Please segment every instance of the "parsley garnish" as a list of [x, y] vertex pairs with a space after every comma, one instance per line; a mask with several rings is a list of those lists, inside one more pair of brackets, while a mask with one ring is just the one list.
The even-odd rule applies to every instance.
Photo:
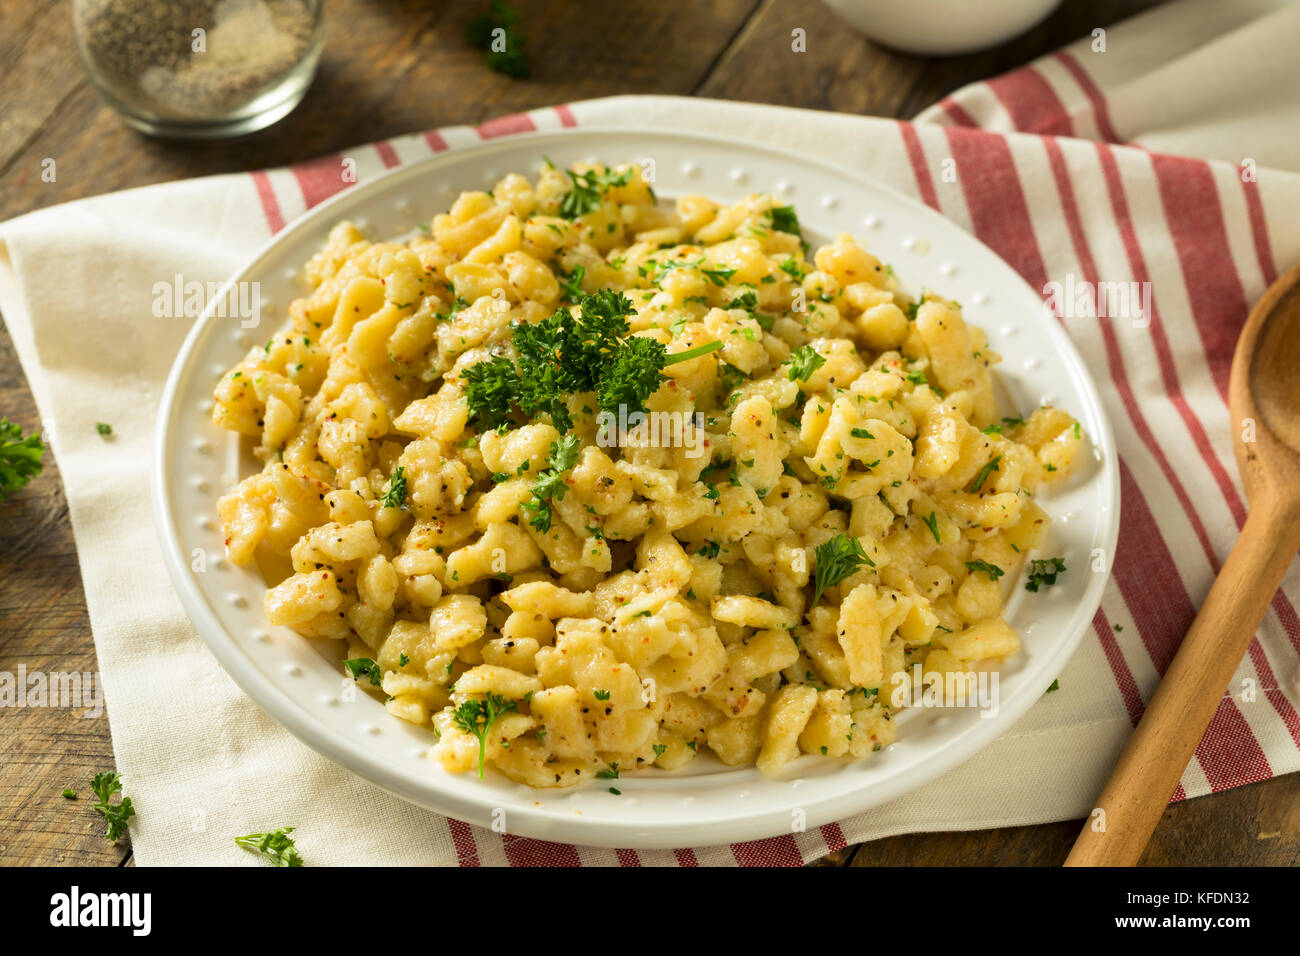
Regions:
[[110, 437], [113, 433], [113, 428], [109, 423], [97, 422], [95, 426], [97, 434], [103, 437]]
[[620, 775], [618, 762], [610, 762], [606, 768], [597, 772], [596, 777], [603, 779], [618, 779]]
[[937, 513], [932, 511], [928, 519], [924, 519], [926, 524], [936, 541], [936, 543], [942, 543], [937, 522]]
[[795, 208], [791, 205], [774, 207], [767, 211], [773, 227], [777, 231], [793, 234], [802, 238], [801, 228]]
[[839, 534], [815, 548], [815, 589], [812, 603], [816, 604], [826, 588], [833, 586], [848, 577], [864, 564], [874, 569], [875, 564], [865, 551], [859, 538]]
[[343, 661], [343, 666], [350, 677], [355, 681], [359, 681], [362, 676], [368, 676], [370, 683], [376, 687], [382, 684], [382, 673], [374, 660], [367, 658], [356, 658]]
[[394, 471], [390, 479], [388, 491], [381, 497], [381, 506], [389, 508], [406, 510], [407, 484], [403, 466], [398, 466]]
[[779, 264], [780, 270], [785, 273], [797, 282], [801, 282], [807, 273], [807, 270], [792, 257]]
[[826, 358], [822, 356], [810, 345], [804, 345], [794, 350], [790, 357], [791, 366], [788, 375], [790, 381], [806, 381], [821, 367], [826, 363]]
[[116, 805], [110, 804], [111, 796], [122, 791], [119, 774], [107, 771], [98, 774], [93, 778], [91, 786], [97, 800], [93, 806], [107, 821], [105, 837], [109, 842], [115, 842], [126, 832], [128, 819], [136, 814], [130, 798], [123, 796], [121, 802]]
[[976, 559], [978, 560], [965, 562], [965, 566], [969, 571], [973, 573], [982, 571], [986, 573], [991, 581], [995, 581], [1005, 573], [1003, 569], [982, 559]]
[[1003, 455], [998, 455], [985, 464], [978, 474], [971, 487], [971, 493], [977, 493], [992, 471], [998, 470], [998, 465]]
[[453, 724], [461, 730], [476, 737], [479, 742], [479, 777], [484, 778], [485, 754], [487, 734], [493, 725], [503, 714], [517, 710], [517, 701], [507, 700], [494, 693], [488, 693], [484, 699], [474, 699], [466, 701], [457, 708], [453, 715]]
[[1028, 571], [1028, 578], [1025, 588], [1031, 592], [1038, 592], [1042, 585], [1050, 586], [1055, 584], [1058, 576], [1066, 571], [1065, 561], [1063, 557], [1055, 557], [1042, 560], [1031, 560]]
[[560, 278], [558, 283], [566, 301], [577, 302], [582, 294], [581, 285], [586, 271], [585, 266], [577, 265], [569, 276]]
[[6, 418], [0, 418], [0, 501], [4, 501], [11, 493], [26, 485], [36, 475], [42, 471], [43, 465], [41, 460], [44, 446], [38, 434], [34, 432], [26, 437], [22, 436], [20, 427]]
[[751, 311], [755, 309], [757, 305], [757, 293], [751, 290], [749, 290], [732, 299], [725, 307], [727, 309], [743, 309], [747, 311]]
[[592, 170], [579, 174], [569, 170], [565, 171], [572, 183], [572, 189], [562, 198], [559, 209], [559, 215], [566, 219], [574, 219], [595, 211], [599, 208], [605, 192], [608, 188], [625, 186], [631, 181], [631, 169], [618, 173], [608, 171], [602, 172]]
[[540, 473], [532, 488], [533, 498], [525, 502], [523, 506], [534, 513], [530, 521], [533, 527], [544, 534], [551, 528], [552, 511], [550, 501], [563, 499], [568, 487], [563, 480], [563, 473], [570, 470], [576, 463], [581, 444], [580, 438], [575, 435], [566, 435], [551, 443], [548, 454], [549, 469]]
[[295, 827], [281, 827], [274, 831], [235, 837], [234, 841], [237, 845], [256, 852], [278, 867], [302, 867], [304, 864], [292, 838], [288, 834], [294, 831]]
[[662, 344], [646, 337], [630, 336], [627, 317], [635, 311], [631, 301], [621, 293], [606, 289], [590, 294], [581, 294], [579, 316], [564, 307], [537, 324], [516, 323], [513, 328], [513, 341], [520, 365], [501, 355], [469, 367], [463, 374], [466, 399], [474, 420], [488, 428], [508, 423], [516, 409], [531, 417], [544, 411], [562, 433], [573, 426], [565, 395], [595, 390], [601, 408], [616, 412], [621, 404], [630, 411], [644, 411], [644, 402], [663, 380], [662, 368], [723, 348], [719, 341], [670, 355]]

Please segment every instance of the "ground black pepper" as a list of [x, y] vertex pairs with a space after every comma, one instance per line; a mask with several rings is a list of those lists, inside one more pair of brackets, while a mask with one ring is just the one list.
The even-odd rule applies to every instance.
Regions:
[[87, 69], [106, 96], [125, 112], [164, 121], [227, 121], [246, 112], [254, 113], [280, 99], [281, 88], [292, 84], [297, 70], [313, 70], [321, 39], [318, 0], [78, 0], [75, 8], [78, 40]]

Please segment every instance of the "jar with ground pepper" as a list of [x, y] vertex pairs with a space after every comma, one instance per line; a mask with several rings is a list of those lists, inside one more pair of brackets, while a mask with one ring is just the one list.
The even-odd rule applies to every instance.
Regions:
[[74, 13], [78, 48], [87, 73], [102, 96], [132, 126], [151, 135], [180, 138], [215, 138], [239, 135], [269, 126], [289, 113], [299, 103], [314, 75], [323, 43], [320, 0], [75, 0]]

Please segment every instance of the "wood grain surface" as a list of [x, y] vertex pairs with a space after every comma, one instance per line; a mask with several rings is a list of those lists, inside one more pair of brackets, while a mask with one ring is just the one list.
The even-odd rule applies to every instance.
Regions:
[[[199, 146], [152, 141], [129, 130], [92, 90], [77, 62], [68, 1], [0, 0], [0, 219], [90, 195], [167, 180], [285, 164], [355, 144], [448, 124], [477, 123], [503, 113], [621, 92], [682, 94], [907, 118], [967, 82], [993, 76], [1157, 3], [1153, 0], [1068, 0], [1042, 25], [1001, 47], [971, 56], [932, 60], [889, 52], [863, 39], [817, 0], [656, 0], [653, 4], [519, 0], [516, 5], [534, 68], [530, 80], [514, 80], [491, 71], [465, 41], [466, 25], [487, 1], [325, 0], [327, 42], [318, 77], [299, 108], [275, 127], [239, 141]], [[0, 864], [125, 865], [131, 860], [128, 839], [110, 846], [86, 797], [91, 775], [114, 766], [107, 718], [83, 718], [80, 711], [45, 708], [0, 711]], [[47, 453], [45, 473], [0, 507], [0, 670], [95, 670], [95, 654], [71, 529], [56, 464]], [[1300, 774], [1170, 806], [1142, 862], [1149, 864], [1300, 864]], [[848, 848], [818, 865], [1060, 864], [1080, 826], [1069, 822], [976, 832], [904, 835]], [[28, 429], [39, 426], [37, 411], [6, 332], [0, 329], [0, 412]], [[790, 54], [791, 29], [805, 29], [809, 54]], [[44, 158], [57, 160], [57, 183], [41, 182]], [[60, 795], [70, 785], [84, 797], [74, 803]]]

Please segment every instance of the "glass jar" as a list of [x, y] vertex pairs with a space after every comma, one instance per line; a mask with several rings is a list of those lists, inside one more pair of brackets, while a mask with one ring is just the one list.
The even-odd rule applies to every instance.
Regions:
[[320, 0], [75, 0], [74, 10], [77, 44], [82, 61], [94, 86], [131, 126], [155, 136], [197, 139], [237, 136], [267, 127], [291, 112], [303, 97], [314, 76], [323, 44]]

